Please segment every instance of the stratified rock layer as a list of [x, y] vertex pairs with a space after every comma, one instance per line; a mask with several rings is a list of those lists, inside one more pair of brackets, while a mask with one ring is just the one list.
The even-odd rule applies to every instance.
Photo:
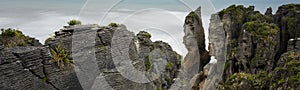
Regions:
[[[174, 78], [177, 77], [178, 71], [181, 65], [181, 56], [174, 51], [172, 49], [169, 44], [161, 41], [152, 42], [150, 39], [151, 35], [147, 32], [142, 31], [135, 36], [133, 32], [128, 31], [124, 25], [118, 25], [117, 27], [107, 26], [100, 27], [100, 26], [93, 24], [91, 25], [80, 25], [66, 26], [59, 31], [55, 32], [55, 36], [47, 39], [44, 46], [40, 44], [33, 44], [30, 46], [25, 46], [5, 47], [6, 42], [0, 43], [0, 88], [6, 90], [16, 89], [19, 90], [23, 89], [28, 90], [71, 90], [94, 89], [102, 89], [106, 88], [107, 90], [111, 89], [122, 90], [143, 90], [150, 89], [148, 90], [158, 89], [167, 90], [174, 82]], [[146, 71], [145, 75], [149, 78], [155, 76], [148, 74], [152, 72], [157, 73], [155, 80], [145, 83], [135, 82], [127, 78], [117, 69], [113, 59], [113, 48], [116, 49], [116, 47], [126, 47], [130, 50], [126, 52], [129, 56], [129, 60], [136, 70], [143, 72]], [[51, 62], [52, 58], [50, 53], [50, 49], [54, 49], [60, 45], [69, 53], [69, 58], [73, 63], [65, 65], [64, 67], [59, 66], [56, 62]], [[112, 46], [112, 42], [123, 42], [122, 39], [132, 37], [132, 40], [128, 41], [129, 45], [128, 46], [115, 43]], [[121, 31], [120, 37], [113, 39], [115, 31]], [[94, 63], [96, 68], [90, 68]], [[94, 54], [90, 54], [91, 50], [95, 52]], [[91, 40], [95, 42], [87, 42], [87, 40]], [[81, 37], [77, 37], [75, 36], [85, 35]], [[95, 57], [85, 57], [91, 55]], [[95, 38], [91, 36], [95, 34]], [[95, 58], [93, 62], [91, 58]], [[164, 61], [164, 63], [160, 63], [160, 61]], [[155, 63], [159, 61], [158, 65]], [[118, 49], [117, 52], [121, 52]], [[88, 52], [84, 54], [83, 52]], [[85, 73], [81, 72], [85, 71]]]
[[[218, 82], [214, 82], [218, 84], [217, 89], [233, 90], [237, 89], [246, 90], [272, 89], [270, 90], [279, 89], [284, 89], [282, 90], [291, 89], [299, 89], [299, 84], [296, 78], [298, 78], [298, 66], [295, 64], [299, 61], [298, 56], [298, 49], [295, 47], [299, 47], [297, 43], [299, 35], [298, 33], [299, 29], [297, 29], [299, 22], [298, 23], [299, 15], [299, 11], [300, 5], [296, 4], [281, 5], [275, 15], [272, 15], [272, 11], [271, 8], [268, 8], [265, 15], [261, 14], [257, 11], [254, 11], [254, 5], [247, 8], [241, 5], [237, 6], [233, 5], [219, 12], [218, 14], [222, 22], [211, 22], [211, 25], [222, 25], [225, 32], [226, 43], [227, 49], [226, 58], [226, 62], [223, 66], [224, 72], [222, 76], [223, 78]], [[208, 85], [200, 85], [200, 87], [205, 87]], [[214, 45], [212, 44], [211, 48], [214, 48]], [[213, 31], [217, 28], [209, 30]], [[215, 70], [208, 72], [216, 72]], [[211, 18], [217, 20], [217, 19], [218, 18]], [[214, 32], [215, 34], [218, 32]]]

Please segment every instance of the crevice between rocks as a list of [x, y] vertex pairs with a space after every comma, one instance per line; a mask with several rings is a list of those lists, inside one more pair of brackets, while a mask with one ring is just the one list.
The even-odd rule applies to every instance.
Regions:
[[[37, 74], [32, 70], [28, 67], [27, 68], [23, 62], [20, 62], [20, 63], [23, 68], [24, 69], [28, 69], [28, 70], [31, 74], [35, 76], [42, 81], [43, 81], [43, 78], [47, 78], [45, 71], [45, 68], [43, 63], [44, 61], [44, 57], [42, 54], [42, 57], [43, 61], [42, 62], [43, 66], [42, 64], [43, 68], [43, 73], [45, 76], [46, 77], [42, 77]], [[59, 90], [56, 86], [47, 80], [45, 82], [50, 85], [57, 90]], [[17, 53], [13, 53], [14, 56], [16, 56], [16, 58], [20, 59], [20, 57]]]
[[[40, 63], [42, 63], [42, 67], [43, 71], [42, 71], [45, 76], [45, 78], [49, 79], [48, 78], [48, 76], [46, 72], [45, 65], [44, 67], [46, 59], [43, 54], [43, 49], [41, 49], [40, 53], [41, 51], [42, 60], [44, 60]], [[46, 83], [50, 84], [51, 86], [57, 90], [59, 90], [54, 84], [47, 80], [46, 79]]]

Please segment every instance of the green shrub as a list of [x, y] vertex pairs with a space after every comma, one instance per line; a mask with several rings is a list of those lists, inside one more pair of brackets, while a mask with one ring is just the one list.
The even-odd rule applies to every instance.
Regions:
[[1, 36], [6, 36], [11, 37], [15, 36], [17, 31], [20, 32], [19, 30], [9, 28], [7, 29], [1, 29], [1, 33], [2, 31]]
[[255, 85], [256, 87], [259, 82], [258, 78], [257, 80], [255, 76], [255, 75], [250, 74], [246, 73], [236, 73], [234, 74], [227, 79], [226, 79], [224, 87], [225, 87], [225, 90], [237, 90], [239, 86], [238, 85], [243, 82], [247, 83], [251, 86], [253, 87], [249, 87], [253, 89]]
[[164, 90], [160, 87], [155, 90]]
[[295, 18], [293, 17], [285, 17], [287, 18], [283, 18], [287, 21], [288, 26], [288, 30], [289, 32], [293, 32], [293, 29], [294, 31], [296, 27]]
[[46, 77], [42, 77], [42, 82], [44, 82], [45, 83], [48, 79]]
[[248, 9], [241, 5], [235, 6], [237, 5], [232, 5], [228, 7], [229, 8], [224, 9], [218, 13], [218, 14], [220, 18], [220, 19], [224, 19], [222, 17], [224, 16], [222, 15], [229, 14], [232, 20], [234, 20], [234, 23], [241, 23], [242, 22], [244, 17], [243, 16], [244, 13], [247, 9], [248, 11]]
[[141, 31], [138, 33], [148, 38], [151, 38], [151, 34], [145, 31]]
[[71, 26], [74, 25], [81, 25], [81, 21], [77, 20], [73, 20], [75, 19], [71, 20], [67, 23]]
[[18, 41], [17, 46], [27, 46], [27, 44], [23, 42], [19, 42]]
[[45, 43], [49, 42], [54, 38], [50, 37], [46, 39], [45, 42]]
[[244, 29], [248, 31], [253, 35], [259, 38], [267, 38], [268, 36], [272, 36], [276, 35], [279, 31], [279, 27], [276, 25], [272, 23], [273, 24], [269, 24], [265, 22], [251, 21], [250, 22], [246, 22], [243, 26]]
[[268, 22], [273, 22], [273, 18], [269, 16], [258, 13], [253, 14], [255, 15], [248, 15], [248, 17], [250, 20], [251, 21], [255, 21]]
[[193, 11], [189, 13], [188, 16], [189, 17], [198, 17], [198, 15]]
[[173, 63], [171, 62], [168, 63], [164, 66], [168, 69], [171, 69], [173, 67]]
[[167, 78], [169, 77], [165, 78], [165, 82], [166, 80], [168, 84], [171, 84], [173, 82], [172, 78]]
[[67, 51], [65, 50], [67, 49], [62, 48], [61, 44], [60, 44], [54, 49], [50, 49], [51, 54], [53, 58], [54, 59], [49, 61], [52, 62], [58, 63], [57, 64], [58, 66], [63, 67], [64, 67], [65, 64], [70, 64], [71, 62], [71, 60], [69, 60], [69, 55]]
[[149, 71], [150, 70], [152, 65], [151, 64], [149, 56], [145, 57], [148, 59], [144, 61], [146, 71]]
[[99, 48], [102, 50], [106, 51], [106, 49], [105, 45], [101, 44], [96, 47]]
[[118, 27], [118, 24], [116, 23], [111, 23], [107, 26], [116, 27]]
[[0, 35], [2, 38], [6, 38], [2, 40], [1, 43], [3, 43], [5, 47], [9, 47], [22, 46], [27, 46], [29, 44], [33, 43], [33, 39], [32, 39], [28, 36], [26, 36], [20, 31], [16, 29], [13, 29], [10, 28], [6, 29], [1, 29], [1, 33]]

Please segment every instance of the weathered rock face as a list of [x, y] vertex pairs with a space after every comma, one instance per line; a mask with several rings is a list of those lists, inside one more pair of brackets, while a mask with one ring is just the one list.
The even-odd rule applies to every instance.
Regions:
[[1, 64], [0, 65], [1, 74], [0, 87], [3, 89], [37, 89], [35, 90], [41, 89], [45, 90], [66, 89], [76, 89], [81, 88], [80, 84], [75, 82], [78, 82], [75, 72], [72, 68], [73, 67], [62, 69], [52, 62], [48, 62], [53, 59], [52, 58], [49, 53], [49, 48], [45, 47], [35, 39], [28, 36], [23, 35], [21, 31], [15, 30], [10, 29], [4, 32], [10, 32], [13, 34], [8, 34], [2, 33], [1, 38], [0, 53], [1, 51], [0, 60]]
[[[211, 16], [211, 20], [209, 29], [210, 51], [205, 50], [205, 45], [204, 30], [202, 25], [200, 8], [190, 13], [186, 18], [184, 28], [185, 35], [184, 40], [188, 53], [182, 66], [181, 72], [178, 71], [181, 66], [181, 56], [174, 52], [171, 47], [167, 43], [160, 41], [152, 42], [150, 33], [142, 31], [136, 35], [126, 29], [125, 25], [107, 26], [101, 27], [97, 25], [82, 25], [66, 26], [61, 30], [56, 32], [54, 37], [47, 40], [44, 47], [37, 40], [28, 37], [17, 31], [12, 30], [6, 35], [0, 35], [0, 88], [5, 90], [10, 89], [21, 89], [48, 90], [63, 89], [70, 90], [93, 89], [103, 89], [107, 90], [114, 89], [121, 90], [125, 89], [136, 90], [154, 89], [163, 90], [178, 88], [197, 90], [223, 89], [228, 90], [296, 90], [300, 89], [299, 75], [300, 57], [300, 37], [299, 32], [300, 26], [299, 19], [300, 5], [296, 4], [287, 4], [279, 7], [275, 15], [272, 15], [272, 11], [269, 7], [264, 15], [254, 10], [254, 5], [247, 8], [241, 5], [237, 6], [233, 5]], [[49, 49], [54, 49], [60, 45], [69, 52], [69, 58], [73, 63], [60, 67], [57, 62], [51, 62], [53, 58], [50, 54]], [[217, 61], [216, 63], [208, 63], [210, 60], [210, 56], [214, 56]], [[170, 86], [174, 83], [179, 86]], [[150, 82], [142, 82], [148, 80]]]
[[188, 51], [188, 52], [185, 58], [184, 57], [184, 62], [183, 66], [185, 71], [188, 73], [186, 77], [189, 82], [189, 83], [192, 86], [186, 88], [190, 89], [194, 89], [194, 90], [198, 89], [199, 82], [207, 76], [204, 75], [203, 68], [210, 60], [210, 57], [208, 52], [205, 48], [205, 39], [204, 30], [202, 25], [201, 12], [201, 8], [199, 7], [198, 9], [190, 13], [189, 14], [186, 18], [184, 26], [184, 31], [185, 35], [183, 38], [184, 41], [183, 42], [185, 45]]
[[0, 58], [1, 64], [0, 63], [1, 73], [1, 83], [0, 87], [3, 89], [41, 89], [45, 90], [66, 89], [76, 89], [81, 88], [76, 78], [76, 75], [74, 71], [66, 69], [62, 70], [55, 64], [48, 61], [52, 59], [48, 53], [48, 48], [42, 47], [31, 46], [27, 46], [27, 47], [6, 48], [1, 51], [1, 60]]
[[268, 8], [267, 9], [265, 13], [265, 15], [269, 15], [269, 16], [273, 15], [272, 12], [272, 8], [270, 7]]
[[282, 54], [276, 65], [276, 67], [272, 73], [271, 77], [270, 82], [278, 82], [270, 87], [272, 89], [280, 89], [284, 90], [291, 89], [296, 89], [294, 90], [300, 89], [299, 75], [300, 69], [299, 71], [300, 54], [299, 50], [300, 43], [300, 39], [294, 39], [289, 41], [288, 47], [290, 47], [286, 53]]
[[[198, 9], [192, 12], [187, 16], [185, 21], [184, 28], [185, 36], [183, 37], [184, 41], [183, 42], [185, 45], [188, 51], [188, 53], [185, 58], [184, 61], [184, 65], [188, 71], [189, 72], [193, 73], [193, 72], [197, 73], [203, 70], [204, 65], [206, 65], [209, 61], [210, 56], [207, 54], [209, 54], [207, 50], [205, 48], [205, 39], [204, 30], [202, 24], [201, 14], [200, 9], [202, 8], [198, 8]], [[194, 64], [200, 64], [198, 65], [192, 65]], [[195, 42], [196, 41], [198, 42]]]
[[218, 13], [222, 20], [224, 30], [226, 34], [227, 44], [227, 54], [224, 74], [223, 77], [228, 79], [228, 76], [232, 75], [236, 72], [243, 72], [256, 73], [261, 70], [266, 71], [272, 70], [275, 57], [277, 50], [278, 52], [279, 34], [279, 27], [272, 23], [273, 22], [272, 17], [260, 14], [258, 11], [254, 11], [254, 6], [246, 8], [242, 6], [237, 6], [233, 5], [225, 9]]
[[[103, 88], [120, 90], [128, 89], [133, 90], [144, 90], [148, 89], [151, 90], [158, 89], [167, 90], [174, 82], [174, 78], [177, 77], [178, 71], [181, 65], [181, 56], [172, 50], [169, 44], [161, 41], [152, 42], [150, 39], [151, 35], [147, 32], [142, 31], [135, 36], [133, 32], [128, 31], [124, 25], [118, 25], [117, 27], [107, 26], [101, 27], [97, 25], [76, 25], [72, 26], [66, 26], [59, 31], [55, 32], [55, 36], [46, 40], [45, 46], [41, 46], [41, 44], [33, 44], [30, 46], [16, 46], [9, 48], [4, 46], [6, 42], [0, 42], [0, 72], [1, 70], [0, 85], [0, 89], [18, 89], [49, 90], [61, 89], [66, 90], [97, 89], [103, 89], [102, 82], [97, 81], [101, 76], [105, 81], [109, 88], [106, 87]], [[126, 77], [120, 72], [120, 68], [116, 68], [115, 59], [116, 52], [112, 49], [118, 49], [118, 47], [124, 47], [130, 50], [127, 52], [129, 56], [129, 60], [136, 70], [143, 72], [144, 71], [147, 78], [155, 77], [153, 80], [147, 83], [142, 83], [133, 81]], [[53, 59], [49, 51], [51, 49], [55, 50], [60, 44], [64, 50], [65, 48], [69, 56], [68, 58], [74, 63], [72, 64], [67, 64], [63, 67], [59, 66], [56, 62], [51, 62]], [[94, 48], [95, 54], [95, 64], [96, 70], [87, 71], [83, 74], [80, 72], [88, 69], [92, 59], [84, 58], [82, 52], [86, 52], [86, 50], [93, 50], [87, 48]], [[120, 42], [124, 42], [123, 38], [131, 37], [128, 46], [117, 43]], [[74, 43], [88, 49], [75, 48]], [[83, 35], [86, 36], [91, 36], [86, 38], [75, 37], [75, 31], [77, 36]], [[118, 32], [120, 37], [113, 38], [116, 31]], [[87, 42], [84, 40], [89, 40], [94, 38], [94, 42]], [[95, 43], [90, 46], [84, 46], [89, 43]], [[150, 73], [156, 73], [156, 76], [151, 75]], [[79, 58], [83, 60], [73, 61]], [[97, 75], [89, 75], [91, 72]], [[123, 51], [117, 50], [118, 53]], [[91, 37], [95, 34], [95, 38]], [[82, 76], [80, 75], [87, 75], [88, 76]]]
[[16, 29], [13, 29], [9, 28], [7, 29], [1, 29], [0, 40], [1, 45], [3, 45], [5, 47], [11, 47], [22, 46], [20, 47], [25, 46], [42, 46], [41, 42], [40, 44], [39, 41], [34, 38], [27, 36], [26, 36], [20, 31]]
[[[51, 86], [51, 84], [44, 82], [43, 83], [42, 77], [46, 76], [45, 75], [42, 71], [43, 69], [41, 61], [42, 62], [43, 61], [40, 55], [40, 50], [42, 49], [35, 49], [31, 48], [31, 49], [22, 48], [22, 50], [19, 49], [16, 53], [15, 51], [18, 49], [12, 50], [14, 49], [7, 49], [1, 50], [0, 61], [1, 61], [0, 65], [1, 75], [0, 87], [5, 90], [16, 89], [44, 89], [48, 90], [51, 89], [55, 89], [55, 87]], [[39, 57], [37, 58], [31, 58], [26, 56], [26, 55], [34, 56], [34, 55]], [[25, 57], [29, 58], [25, 61], [21, 60], [24, 56]], [[34, 52], [28, 53], [30, 50], [34, 50]], [[30, 66], [29, 62], [33, 62], [31, 66]], [[20, 57], [21, 53], [25, 53], [22, 56], [21, 55]], [[36, 65], [38, 66], [33, 66]]]
[[[218, 89], [223, 89], [227, 90], [236, 89], [248, 90], [259, 89], [298, 89], [298, 83], [292, 83], [295, 78], [297, 74], [288, 72], [299, 72], [298, 70], [292, 68], [298, 68], [295, 64], [300, 59], [297, 59], [297, 40], [296, 40], [298, 33], [297, 26], [298, 22], [296, 22], [298, 17], [297, 13], [299, 13], [299, 6], [294, 4], [290, 4], [288, 5], [284, 5], [280, 7], [275, 15], [272, 15], [271, 10], [272, 9], [268, 9], [264, 16], [255, 10], [254, 12], [254, 7], [246, 8], [242, 6], [236, 6], [234, 5], [227, 8], [218, 13], [221, 18], [222, 22], [211, 22], [210, 26], [211, 25], [222, 25], [225, 32], [227, 45], [226, 62], [224, 66], [223, 80], [219, 83]], [[293, 56], [293, 58], [288, 58], [288, 56]], [[290, 24], [286, 21], [291, 21], [291, 24]], [[210, 29], [211, 30], [215, 30], [218, 28]], [[218, 33], [216, 32], [210, 33], [211, 34]], [[294, 78], [290, 80], [286, 78]], [[287, 65], [289, 61], [291, 64]], [[212, 43], [212, 49], [214, 46]], [[280, 71], [283, 74], [279, 74]]]
[[[82, 27], [84, 31], [92, 30], [96, 30], [95, 46], [95, 50], [96, 62], [98, 66], [100, 72], [102, 72], [104, 77], [109, 85], [114, 89], [131, 89], [135, 90], [146, 89], [160, 89], [167, 90], [174, 81], [173, 80], [177, 75], [179, 67], [180, 68], [181, 56], [174, 52], [170, 46], [166, 43], [161, 41], [154, 42], [150, 41], [151, 35], [147, 32], [142, 31], [135, 36], [132, 32], [128, 31], [124, 25], [120, 25], [116, 27], [107, 26], [101, 27], [93, 25], [85, 25], [87, 26], [80, 25], [82, 26], [77, 26], [66, 28], [56, 33], [55, 38], [45, 43], [51, 47], [55, 47], [60, 43], [70, 52], [72, 48], [70, 44], [72, 44], [72, 34], [74, 29], [80, 30]], [[132, 81], [122, 75], [118, 70], [115, 65], [114, 58], [111, 54], [117, 54], [111, 49], [118, 49], [114, 47], [127, 47], [129, 50], [128, 54], [129, 58], [135, 69], [142, 71], [147, 71], [146, 76], [152, 77], [147, 72], [151, 72], [158, 73], [158, 78], [152, 82], [143, 84]], [[125, 41], [119, 38], [129, 38], [133, 38], [129, 41]], [[122, 44], [122, 42], [126, 42], [130, 43], [127, 46]], [[76, 56], [79, 55], [76, 53], [72, 53]], [[118, 38], [113, 38], [114, 35]], [[161, 63], [162, 60], [165, 63]], [[117, 67], [122, 67], [121, 65]], [[119, 36], [115, 35], [118, 34]]]
[[[299, 62], [298, 53], [299, 44], [298, 37], [299, 37], [297, 28], [299, 23], [297, 21], [299, 17], [299, 5], [292, 4], [280, 6], [275, 15], [272, 15], [272, 11], [269, 7], [264, 15], [254, 10], [254, 5], [247, 8], [241, 5], [237, 6], [233, 5], [212, 16], [209, 28], [210, 51], [210, 55], [215, 56], [217, 63], [209, 64], [209, 69], [202, 71], [194, 76], [198, 82], [194, 84], [193, 89], [207, 90], [216, 89], [234, 90], [237, 89], [245, 90], [270, 89], [278, 89], [282, 90], [291, 89], [299, 89], [299, 84], [296, 78], [299, 78], [297, 73], [299, 72], [297, 64]], [[221, 53], [226, 50], [226, 53]]]
[[280, 42], [283, 42], [279, 44], [280, 48], [279, 47], [279, 52], [277, 52], [276, 59], [278, 60], [280, 57], [280, 55], [286, 52], [287, 52], [287, 44], [289, 39], [294, 39], [300, 37], [300, 30], [299, 32], [300, 27], [299, 23], [300, 17], [300, 12], [299, 14], [300, 9], [300, 5], [298, 4], [286, 4], [288, 5], [283, 5], [279, 7], [276, 13], [273, 17], [274, 19], [274, 23], [276, 23], [280, 29]]
[[204, 73], [208, 73], [204, 75], [208, 76], [198, 85], [198, 86], [200, 90], [214, 90], [216, 86], [217, 88], [217, 83], [221, 81], [224, 68], [224, 66], [226, 59], [226, 43], [225, 32], [222, 25], [221, 21], [218, 15], [216, 14], [212, 14], [214, 15], [211, 15], [209, 30], [209, 43], [210, 41], [209, 51], [210, 55], [215, 57], [216, 63], [211, 63], [206, 65], [205, 68]]

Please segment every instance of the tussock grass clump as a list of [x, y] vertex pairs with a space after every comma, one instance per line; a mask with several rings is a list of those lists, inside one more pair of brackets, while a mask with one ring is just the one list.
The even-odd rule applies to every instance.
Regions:
[[66, 48], [65, 50], [61, 45], [60, 43], [55, 49], [50, 49], [50, 52], [53, 58], [54, 59], [49, 61], [52, 62], [57, 63], [58, 66], [62, 68], [67, 64], [71, 64], [73, 62], [69, 59], [69, 55], [67, 51], [66, 52]]
[[81, 21], [73, 19], [74, 20], [70, 20], [68, 23], [70, 26], [75, 25], [81, 25]]
[[107, 26], [116, 27], [118, 27], [118, 24], [116, 23], [111, 23]]

